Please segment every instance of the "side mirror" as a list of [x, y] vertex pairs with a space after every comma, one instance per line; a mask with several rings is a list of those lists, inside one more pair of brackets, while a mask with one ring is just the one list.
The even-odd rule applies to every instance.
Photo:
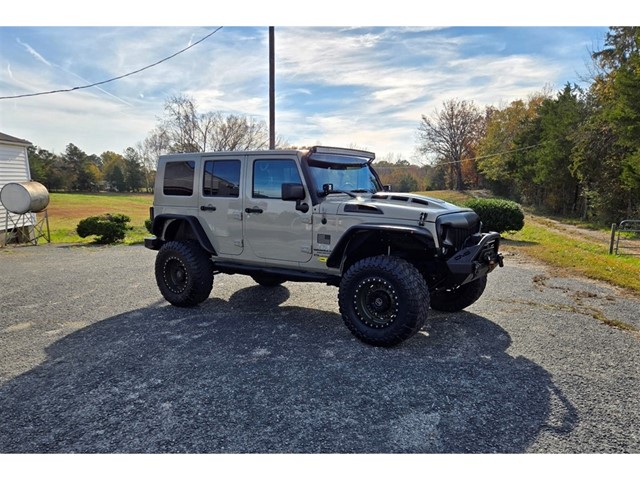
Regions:
[[281, 195], [283, 200], [288, 201], [295, 201], [296, 203], [295, 209], [304, 213], [309, 212], [309, 205], [306, 203], [302, 203], [302, 201], [306, 196], [303, 185], [302, 184], [288, 183], [284, 183], [281, 187]]
[[390, 184], [387, 184], [383, 185], [383, 191], [386, 192], [391, 192], [392, 190], [392, 186]]
[[289, 201], [299, 201], [304, 199], [306, 195], [302, 184], [290, 183], [283, 183], [281, 187], [281, 194], [282, 200]]

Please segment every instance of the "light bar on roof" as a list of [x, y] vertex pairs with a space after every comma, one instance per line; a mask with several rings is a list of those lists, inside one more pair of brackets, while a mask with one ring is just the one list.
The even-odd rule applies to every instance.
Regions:
[[375, 153], [367, 151], [361, 150], [342, 148], [336, 147], [314, 146], [309, 150], [313, 153], [343, 155], [356, 156], [366, 158], [370, 160], [375, 159]]

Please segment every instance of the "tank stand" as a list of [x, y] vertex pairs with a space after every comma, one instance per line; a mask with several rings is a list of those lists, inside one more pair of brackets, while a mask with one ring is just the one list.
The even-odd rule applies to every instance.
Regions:
[[9, 243], [28, 243], [33, 245], [37, 245], [39, 239], [43, 238], [50, 244], [50, 230], [47, 210], [40, 211], [41, 217], [38, 221], [36, 215], [33, 211], [18, 215], [11, 214], [7, 211], [5, 217], [5, 224], [4, 237], [2, 246], [6, 246]]

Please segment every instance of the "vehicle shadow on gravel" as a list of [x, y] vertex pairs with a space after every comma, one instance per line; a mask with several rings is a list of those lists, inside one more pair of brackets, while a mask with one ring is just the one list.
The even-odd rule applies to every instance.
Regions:
[[465, 312], [447, 315], [432, 313], [427, 326], [430, 335], [419, 334], [394, 349], [368, 347], [351, 336], [336, 313], [280, 304], [290, 298], [287, 287], [268, 289], [255, 286], [238, 291], [227, 301], [211, 298], [196, 309], [180, 309], [164, 304], [111, 317], [78, 331], [50, 345], [46, 362], [0, 387], [0, 452], [192, 452], [231, 453], [358, 452], [367, 453], [524, 452], [543, 430], [558, 436], [569, 433], [577, 422], [576, 410], [561, 395], [544, 369], [523, 357], [512, 358], [505, 352], [511, 341], [506, 332], [488, 319]]

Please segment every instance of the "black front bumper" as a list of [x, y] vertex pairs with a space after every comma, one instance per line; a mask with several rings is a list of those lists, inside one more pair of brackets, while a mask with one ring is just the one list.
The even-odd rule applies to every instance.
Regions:
[[154, 236], [155, 237], [145, 237], [144, 240], [144, 246], [149, 249], [154, 250], [159, 250], [161, 247], [165, 242]]
[[503, 256], [499, 253], [500, 239], [499, 233], [493, 232], [478, 234], [473, 235], [467, 239], [463, 248], [451, 257], [447, 262], [447, 266], [449, 270], [450, 274], [446, 280], [445, 288], [448, 288], [468, 283], [488, 274], [498, 266], [503, 267]]

